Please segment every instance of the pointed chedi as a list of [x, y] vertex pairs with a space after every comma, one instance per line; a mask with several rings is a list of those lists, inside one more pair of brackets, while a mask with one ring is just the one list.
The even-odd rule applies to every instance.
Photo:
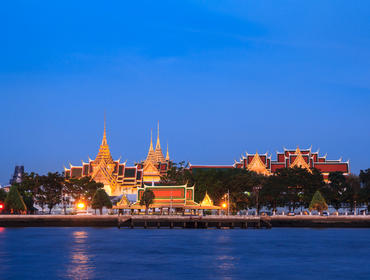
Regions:
[[170, 161], [169, 151], [168, 147], [168, 143], [167, 142], [167, 146], [166, 159], [164, 160], [169, 161]]
[[160, 143], [159, 130], [159, 121], [158, 123], [157, 140], [155, 151], [155, 157], [156, 163], [160, 162], [161, 163], [165, 162], [165, 161], [161, 147]]
[[152, 130], [151, 132], [151, 135], [150, 146], [147, 157], [145, 163], [145, 164], [149, 162], [150, 160], [150, 162], [155, 163], [155, 152], [153, 148], [152, 134]]

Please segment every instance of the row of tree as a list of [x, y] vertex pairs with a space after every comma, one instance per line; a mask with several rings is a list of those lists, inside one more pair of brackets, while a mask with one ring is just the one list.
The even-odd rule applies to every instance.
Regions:
[[71, 203], [71, 198], [75, 201], [81, 201], [95, 209], [99, 209], [101, 213], [103, 207], [111, 208], [112, 204], [107, 193], [103, 190], [104, 185], [96, 182], [89, 177], [85, 177], [78, 179], [65, 180], [62, 174], [57, 172], [44, 175], [39, 175], [35, 173], [24, 174], [21, 183], [13, 185], [8, 193], [2, 190], [0, 193], [0, 201], [4, 201], [5, 211], [12, 213], [33, 213], [37, 209], [33, 206], [36, 204], [41, 207], [43, 212], [46, 207], [50, 214], [55, 205], [62, 205], [66, 214], [66, 207]]
[[352, 211], [356, 206], [365, 205], [369, 208], [370, 196], [370, 169], [360, 172], [360, 176], [352, 175], [345, 176], [340, 172], [334, 172], [329, 175], [329, 183], [325, 183], [324, 179], [319, 170], [315, 169], [309, 170], [301, 168], [286, 168], [278, 170], [273, 176], [265, 176], [247, 170], [239, 169], [213, 169], [195, 170], [191, 171], [183, 161], [178, 164], [174, 164], [168, 174], [161, 179], [164, 184], [195, 184], [195, 200], [199, 201], [203, 198], [206, 191], [213, 199], [216, 204], [220, 205], [225, 198], [225, 194], [229, 189], [230, 197], [230, 205], [233, 211], [251, 208], [256, 208], [258, 212], [262, 206], [264, 206], [274, 211], [279, 207], [287, 207], [291, 211], [300, 208], [308, 208], [312, 200], [314, 194], [318, 191], [322, 194], [327, 202], [337, 210], [344, 207], [348, 208]]

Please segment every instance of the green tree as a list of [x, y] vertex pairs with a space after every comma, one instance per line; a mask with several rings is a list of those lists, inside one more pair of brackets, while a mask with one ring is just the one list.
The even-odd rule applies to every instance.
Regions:
[[166, 185], [174, 185], [172, 184], [179, 185], [187, 184], [192, 185], [193, 183], [193, 176], [190, 170], [189, 169], [189, 163], [185, 164], [185, 161], [182, 161], [178, 163], [173, 163], [171, 164], [171, 168], [168, 170], [166, 175], [161, 177], [161, 184]]
[[286, 193], [286, 189], [284, 184], [282, 182], [278, 176], [273, 175], [266, 178], [265, 183], [264, 183], [260, 192], [260, 200], [262, 204], [276, 213], [277, 209], [277, 207], [284, 206], [284, 194]]
[[102, 214], [103, 207], [112, 208], [112, 203], [108, 195], [105, 191], [104, 189], [100, 188], [98, 189], [97, 189], [93, 197], [92, 202], [92, 208], [96, 210], [97, 209], [99, 209], [100, 213], [101, 216]]
[[366, 169], [368, 170], [361, 170], [359, 175], [361, 184], [362, 186], [360, 195], [361, 197], [361, 201], [366, 204], [369, 212], [370, 212], [370, 169]]
[[41, 185], [39, 194], [42, 199], [43, 203], [45, 203], [49, 209], [49, 214], [50, 214], [52, 210], [57, 204], [61, 203], [64, 178], [59, 172], [53, 173], [49, 172], [48, 174], [41, 177]]
[[344, 193], [344, 200], [352, 212], [353, 208], [357, 208], [357, 205], [361, 203], [360, 195], [361, 193], [361, 187], [360, 178], [353, 174], [351, 174], [346, 177], [346, 189]]
[[26, 211], [27, 209], [25, 204], [17, 188], [17, 186], [11, 186], [9, 191], [5, 200], [5, 209], [13, 214], [14, 213], [18, 213], [18, 214]]
[[320, 213], [323, 211], [328, 209], [328, 205], [327, 205], [325, 200], [320, 191], [316, 191], [309, 206], [309, 209], [310, 211], [315, 210], [319, 212]]
[[152, 190], [148, 189], [146, 189], [143, 193], [141, 198], [140, 201], [140, 205], [145, 205], [146, 208], [145, 213], [148, 214], [148, 211], [150, 206], [153, 202], [155, 198], [154, 192]]
[[338, 211], [342, 206], [345, 201], [345, 192], [347, 187], [346, 183], [346, 179], [342, 172], [331, 172], [328, 178], [330, 183], [327, 186], [324, 191], [324, 192], [328, 199], [330, 205], [331, 205]]
[[0, 188], [0, 202], [4, 202], [7, 196], [7, 193], [4, 189]]
[[95, 182], [91, 177], [81, 177], [83, 178], [75, 179], [70, 179], [64, 182], [64, 187], [63, 191], [73, 197], [76, 201], [80, 200], [84, 200], [88, 205], [90, 205], [97, 190], [100, 189], [104, 188], [104, 184]]

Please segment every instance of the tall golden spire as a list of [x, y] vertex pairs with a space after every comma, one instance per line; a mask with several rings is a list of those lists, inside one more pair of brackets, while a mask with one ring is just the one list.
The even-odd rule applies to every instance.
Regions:
[[159, 162], [163, 163], [165, 161], [162, 150], [160, 145], [159, 128], [159, 122], [158, 120], [158, 124], [157, 141], [155, 151], [155, 163]]
[[151, 135], [150, 146], [149, 150], [145, 163], [148, 163], [150, 161], [153, 163], [155, 163], [155, 152], [153, 148], [152, 133], [152, 129], [151, 131]]
[[157, 137], [156, 150], [159, 149], [161, 149], [160, 143], [159, 130], [159, 120], [158, 122], [157, 133]]
[[154, 150], [153, 147], [152, 134], [152, 129], [151, 131], [151, 135], [150, 146], [149, 151], [153, 151]]
[[103, 136], [102, 143], [99, 150], [98, 154], [95, 160], [100, 160], [104, 159], [107, 163], [113, 162], [113, 161], [108, 144], [107, 145], [106, 127], [106, 118], [104, 115], [104, 131]]
[[167, 144], [167, 148], [166, 157], [166, 161], [169, 161], [170, 159], [169, 155], [168, 142]]
[[104, 114], [104, 131], [103, 136], [102, 145], [107, 145], [106, 129], [106, 114]]

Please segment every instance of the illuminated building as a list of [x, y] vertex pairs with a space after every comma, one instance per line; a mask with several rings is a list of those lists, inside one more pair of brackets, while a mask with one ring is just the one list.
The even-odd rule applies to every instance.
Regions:
[[328, 181], [329, 173], [338, 171], [346, 175], [350, 174], [349, 161], [343, 163], [342, 159], [334, 160], [328, 160], [326, 155], [322, 156], [319, 155], [319, 151], [313, 153], [311, 148], [303, 150], [299, 150], [298, 146], [295, 150], [289, 150], [284, 148], [284, 152], [277, 152], [275, 160], [272, 160], [272, 156], [267, 154], [257, 154], [259, 153], [251, 154], [247, 153], [241, 157], [241, 159], [232, 165], [190, 165], [190, 169], [193, 171], [204, 169], [228, 169], [237, 168], [244, 169], [268, 176], [274, 174], [278, 169], [298, 167], [307, 169], [310, 173], [313, 168], [318, 169], [322, 174], [325, 181]]
[[93, 161], [90, 158], [88, 162], [82, 162], [82, 166], [74, 166], [70, 164], [70, 169], [65, 168], [65, 176], [67, 179], [74, 178], [79, 178], [88, 176], [97, 182], [104, 184], [104, 188], [109, 196], [118, 196], [124, 194], [133, 194], [137, 193], [137, 189], [142, 186], [144, 182], [159, 182], [161, 176], [165, 174], [170, 166], [169, 152], [167, 148], [167, 155], [164, 159], [161, 148], [159, 136], [159, 125], [158, 128], [158, 132], [156, 148], [154, 151], [152, 140], [151, 141], [148, 155], [146, 160], [134, 166], [127, 166], [125, 162], [121, 163], [120, 160], [113, 160], [107, 140], [106, 129], [106, 125], [104, 121], [104, 128], [103, 139], [96, 157]]

